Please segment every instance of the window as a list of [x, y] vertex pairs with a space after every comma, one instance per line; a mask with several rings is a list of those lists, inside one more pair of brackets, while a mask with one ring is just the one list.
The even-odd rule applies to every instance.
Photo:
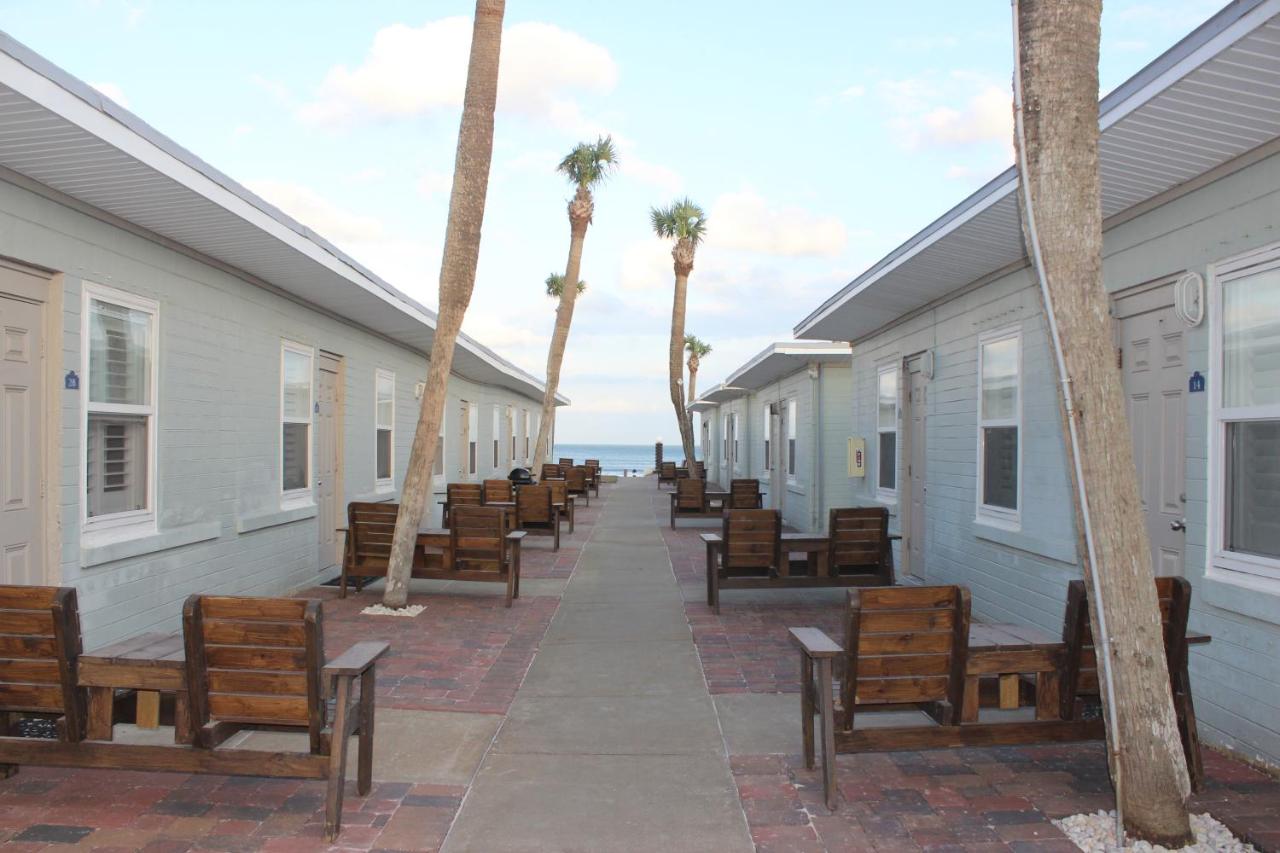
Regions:
[[771, 435], [772, 406], [765, 408], [763, 422], [763, 435], [764, 469], [767, 473], [771, 467], [771, 449], [770, 445]]
[[432, 473], [434, 481], [438, 482], [445, 478], [445, 462], [446, 446], [445, 442], [446, 430], [445, 428], [446, 424], [448, 406], [446, 401], [445, 411], [442, 414], [440, 422]]
[[739, 436], [738, 425], [739, 421], [738, 416], [736, 413], [731, 416], [732, 432], [732, 459], [735, 470], [738, 466], [739, 460]]
[[376, 469], [375, 476], [377, 489], [389, 489], [393, 487], [394, 423], [394, 408], [395, 378], [393, 373], [380, 369], [375, 372], [375, 393]]
[[1016, 524], [1019, 518], [1020, 494], [1020, 394], [1021, 334], [1015, 329], [983, 335], [979, 340], [978, 442], [978, 516], [984, 520]]
[[506, 407], [506, 417], [507, 427], [510, 438], [510, 460], [513, 465], [515, 464], [517, 451], [517, 439], [515, 431], [514, 414], [514, 408], [510, 405]]
[[495, 471], [499, 471], [500, 461], [500, 410], [499, 406], [495, 404], [492, 408], [492, 451], [493, 467]]
[[527, 409], [523, 409], [521, 413], [521, 425], [523, 445], [523, 458], [527, 464], [530, 457], [530, 438], [529, 434], [530, 426], [530, 414]]
[[467, 449], [468, 455], [468, 475], [475, 476], [478, 472], [478, 440], [479, 418], [479, 407], [475, 404], [468, 404], [468, 445]]
[[729, 460], [730, 424], [730, 416], [726, 414], [722, 418], [722, 458], [726, 464]]
[[286, 341], [282, 345], [281, 370], [281, 476], [282, 492], [286, 500], [306, 501], [310, 499], [311, 476], [310, 439], [313, 404], [313, 351], [308, 347]]
[[1214, 282], [1212, 373], [1221, 377], [1215, 390], [1211, 385], [1213, 430], [1211, 460], [1215, 505], [1211, 510], [1214, 566], [1280, 580], [1280, 252], [1274, 250], [1259, 263], [1256, 255], [1218, 275]]
[[897, 363], [880, 367], [877, 374], [877, 412], [876, 416], [877, 436], [877, 496], [883, 500], [896, 501], [898, 451], [897, 444], [899, 393], [899, 368]]
[[155, 463], [155, 400], [157, 303], [107, 288], [86, 284], [84, 290], [84, 339], [88, 341], [83, 354], [85, 383], [84, 528], [154, 523], [153, 482]]
[[[540, 428], [540, 412], [533, 412], [531, 418], [531, 450], [536, 451], [536, 441]], [[548, 456], [554, 448], [548, 447]], [[536, 462], [530, 455], [530, 463]], [[549, 444], [551, 443], [549, 438]]]
[[786, 404], [786, 447], [787, 459], [786, 466], [788, 482], [795, 482], [797, 473], [797, 452], [796, 441], [798, 414], [796, 400], [788, 400]]

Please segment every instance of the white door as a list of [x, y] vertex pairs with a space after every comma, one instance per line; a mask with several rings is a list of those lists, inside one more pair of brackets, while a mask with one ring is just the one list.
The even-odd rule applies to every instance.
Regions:
[[316, 479], [318, 530], [318, 563], [321, 570], [337, 565], [341, 560], [341, 542], [336, 530], [346, 525], [342, 503], [342, 414], [343, 410], [342, 363], [340, 357], [321, 352], [318, 359], [318, 380], [315, 419], [316, 437]]
[[927, 383], [921, 371], [920, 358], [908, 363], [907, 408], [905, 420], [907, 431], [907, 505], [908, 513], [903, 548], [906, 553], [906, 572], [917, 578], [923, 578], [925, 573], [926, 529], [926, 443]]
[[1155, 575], [1182, 575], [1185, 544], [1185, 410], [1188, 375], [1185, 358], [1185, 326], [1173, 312], [1170, 286], [1117, 299], [1116, 308], [1119, 355], [1137, 471]]
[[41, 429], [43, 408], [41, 377], [41, 347], [43, 312], [41, 303], [12, 297], [4, 292], [11, 276], [21, 275], [0, 267], [0, 463], [0, 570], [0, 582], [10, 584], [44, 584], [44, 562]]
[[783, 474], [783, 455], [786, 451], [786, 440], [782, 433], [781, 421], [778, 404], [771, 404], [769, 411], [770, 456], [767, 474], [769, 486], [769, 504], [770, 508], [781, 511], [783, 507], [784, 479]]

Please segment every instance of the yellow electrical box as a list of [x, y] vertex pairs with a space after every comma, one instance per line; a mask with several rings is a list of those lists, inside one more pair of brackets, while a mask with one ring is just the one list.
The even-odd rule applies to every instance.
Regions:
[[847, 463], [849, 478], [864, 477], [866, 472], [866, 456], [865, 439], [861, 438], [851, 437], [847, 439], [848, 456]]

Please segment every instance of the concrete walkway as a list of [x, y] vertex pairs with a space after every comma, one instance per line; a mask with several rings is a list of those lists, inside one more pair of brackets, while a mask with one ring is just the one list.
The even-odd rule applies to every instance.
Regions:
[[652, 479], [624, 479], [604, 490], [607, 501], [562, 598], [562, 602], [503, 725], [482, 764], [445, 843], [444, 851], [750, 851], [754, 849], [732, 777], [715, 709], [705, 683], [653, 505]]

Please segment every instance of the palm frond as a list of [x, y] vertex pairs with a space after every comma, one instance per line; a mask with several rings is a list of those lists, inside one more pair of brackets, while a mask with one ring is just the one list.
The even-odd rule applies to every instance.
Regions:
[[706, 233], [706, 216], [702, 208], [686, 197], [676, 201], [666, 208], [651, 208], [650, 217], [652, 227], [657, 236], [665, 239], [686, 240], [695, 246], [700, 244]]
[[704, 357], [712, 352], [712, 346], [703, 341], [695, 335], [689, 334], [685, 334], [685, 350], [690, 353], [696, 355], [700, 358]]
[[[552, 273], [545, 279], [546, 293], [549, 297], [559, 298], [563, 295], [564, 289], [564, 276], [559, 273]], [[577, 294], [582, 294], [588, 288], [585, 281], [579, 280], [577, 286]]]
[[558, 165], [557, 170], [577, 186], [589, 189], [605, 180], [616, 169], [618, 161], [614, 144], [610, 136], [602, 136], [594, 143], [580, 142]]

